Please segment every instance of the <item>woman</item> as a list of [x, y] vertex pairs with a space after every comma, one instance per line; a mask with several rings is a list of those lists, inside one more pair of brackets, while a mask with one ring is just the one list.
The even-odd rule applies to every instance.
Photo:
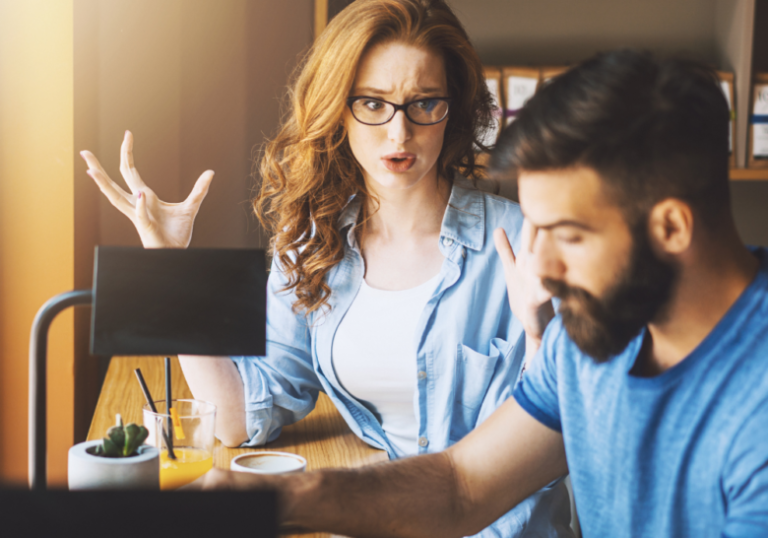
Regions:
[[[510, 396], [524, 358], [524, 328], [510, 311], [502, 266], [493, 248], [492, 231], [502, 226], [515, 243], [523, 221], [517, 204], [480, 192], [461, 180], [478, 176], [474, 152], [479, 136], [492, 120], [491, 101], [484, 84], [481, 64], [458, 20], [442, 0], [358, 0], [337, 16], [315, 44], [292, 87], [290, 115], [275, 138], [267, 144], [261, 162], [262, 187], [254, 205], [258, 217], [273, 233], [274, 258], [268, 286], [267, 356], [234, 358], [230, 361], [181, 356], [183, 372], [196, 398], [212, 401], [219, 407], [217, 435], [227, 445], [256, 446], [277, 438], [283, 425], [300, 420], [313, 409], [319, 390], [327, 393], [355, 434], [395, 458], [443, 449], [462, 438]], [[132, 163], [132, 136], [127, 132], [123, 146], [121, 172], [132, 191], [130, 195], [114, 185], [92, 155], [84, 151], [90, 174], [113, 203], [134, 222], [146, 247], [188, 246], [194, 217], [212, 179], [212, 172], [203, 173], [186, 203], [165, 205], [142, 182]], [[559, 484], [531, 497], [484, 532], [489, 536], [566, 535], [569, 520], [568, 497]], [[538, 335], [533, 307], [517, 309]]]

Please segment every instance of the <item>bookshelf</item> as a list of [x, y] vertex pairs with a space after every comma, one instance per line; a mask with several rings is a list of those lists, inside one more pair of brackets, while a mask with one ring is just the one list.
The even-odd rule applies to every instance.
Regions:
[[572, 65], [599, 51], [623, 47], [634, 47], [648, 49], [658, 54], [684, 54], [702, 59], [724, 72], [733, 73], [735, 88], [735, 165], [730, 178], [735, 181], [753, 181], [768, 180], [768, 170], [746, 170], [749, 119], [751, 104], [753, 72], [768, 70], [768, 0], [627, 0], [620, 2], [609, 0], [583, 0], [577, 3], [567, 0], [543, 0], [536, 2], [521, 0], [451, 0], [450, 4], [462, 20], [485, 65], [493, 66], [521, 66]]

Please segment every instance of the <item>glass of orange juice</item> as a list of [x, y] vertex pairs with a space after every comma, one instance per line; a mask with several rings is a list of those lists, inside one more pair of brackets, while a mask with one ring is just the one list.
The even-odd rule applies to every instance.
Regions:
[[[148, 404], [143, 405], [143, 422], [149, 433], [146, 443], [154, 446], [160, 449], [160, 490], [168, 490], [178, 488], [195, 480], [212, 468], [213, 464], [214, 431], [216, 408], [213, 404], [201, 400], [180, 399], [172, 400], [171, 413], [167, 412], [166, 401], [155, 401], [156, 413], [151, 410]], [[172, 451], [168, 450], [168, 440], [169, 423]]]

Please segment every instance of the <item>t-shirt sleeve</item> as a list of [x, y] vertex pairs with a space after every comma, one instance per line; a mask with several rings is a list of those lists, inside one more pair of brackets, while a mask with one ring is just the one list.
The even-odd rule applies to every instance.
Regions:
[[722, 480], [727, 509], [725, 527], [722, 533], [723, 538], [755, 538], [768, 536], [768, 398], [753, 412], [741, 428], [729, 451]]
[[534, 418], [546, 426], [558, 432], [562, 431], [561, 425], [557, 385], [557, 342], [565, 331], [558, 315], [549, 325], [544, 334], [541, 346], [537, 353], [527, 366], [521, 380], [513, 392], [513, 396], [519, 405]]

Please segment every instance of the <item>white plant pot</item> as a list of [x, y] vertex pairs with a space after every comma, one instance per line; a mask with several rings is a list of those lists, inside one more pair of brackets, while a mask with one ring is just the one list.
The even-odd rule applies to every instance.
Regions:
[[139, 447], [137, 455], [125, 458], [112, 458], [93, 455], [93, 451], [97, 445], [101, 444], [101, 440], [78, 443], [70, 448], [68, 455], [68, 482], [70, 490], [99, 489], [159, 489], [159, 452], [157, 448], [147, 445]]

